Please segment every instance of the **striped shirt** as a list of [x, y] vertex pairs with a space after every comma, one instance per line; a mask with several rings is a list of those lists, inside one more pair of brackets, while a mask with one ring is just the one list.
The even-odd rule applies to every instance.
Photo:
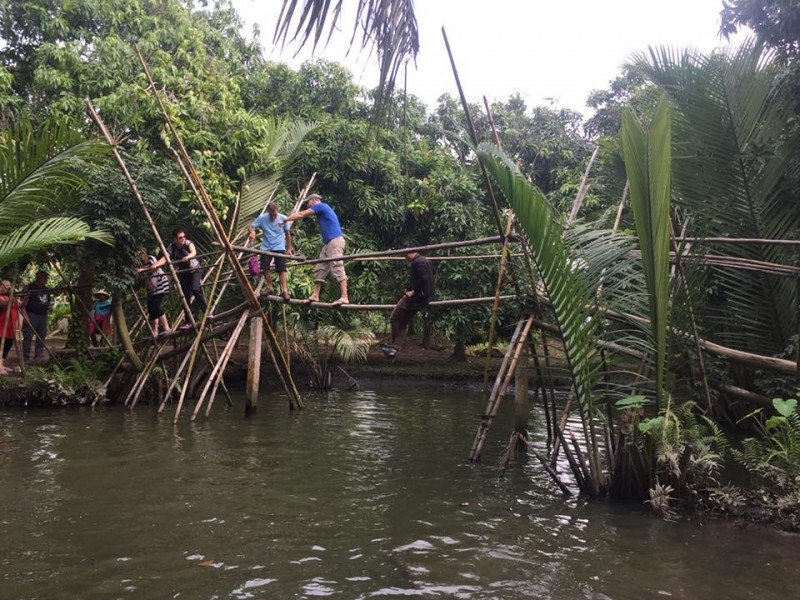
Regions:
[[[159, 267], [149, 276], [152, 280], [154, 285], [152, 287], [148, 284], [148, 295], [150, 296], [166, 294], [169, 290], [169, 280], [161, 267]], [[157, 259], [151, 255], [148, 259], [149, 264], [152, 265], [156, 263]]]

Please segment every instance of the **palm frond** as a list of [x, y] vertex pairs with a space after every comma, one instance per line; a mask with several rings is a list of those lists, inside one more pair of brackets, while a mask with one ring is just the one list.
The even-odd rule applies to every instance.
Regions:
[[[676, 204], [692, 216], [692, 227], [686, 234], [696, 237], [717, 237], [724, 236], [769, 239], [787, 239], [800, 228], [800, 205], [793, 201], [792, 190], [788, 189], [787, 167], [800, 148], [800, 136], [785, 136], [786, 125], [794, 117], [782, 98], [786, 91], [774, 85], [776, 68], [773, 55], [751, 39], [732, 52], [709, 55], [690, 50], [654, 49], [634, 57], [634, 66], [667, 93], [674, 107], [673, 180]], [[756, 272], [745, 273], [718, 269], [715, 274], [726, 294], [723, 312], [716, 317], [717, 322], [750, 322], [753, 326], [746, 332], [739, 328], [717, 331], [722, 343], [734, 343], [751, 351], [767, 353], [783, 350], [792, 331], [797, 331], [797, 316], [793, 304], [793, 282]], [[791, 250], [781, 246], [725, 245], [723, 251], [729, 255], [787, 264], [794, 260]], [[704, 318], [708, 323], [715, 319], [716, 306]]]
[[664, 391], [669, 283], [669, 255], [670, 233], [669, 221], [671, 157], [670, 150], [670, 114], [668, 100], [664, 97], [660, 102], [648, 133], [629, 109], [624, 112], [620, 137], [630, 190], [630, 201], [635, 221], [648, 295], [653, 340], [656, 350], [655, 364], [656, 370], [656, 409], [660, 408]]
[[536, 268], [548, 294], [557, 323], [561, 331], [568, 366], [573, 382], [586, 438], [595, 449], [592, 421], [593, 390], [599, 379], [599, 369], [601, 362], [596, 345], [599, 322], [592, 314], [593, 287], [570, 256], [570, 251], [555, 213], [542, 192], [527, 181], [503, 152], [493, 146], [480, 145], [477, 154], [498, 184], [499, 188], [509, 202], [527, 239]]
[[[375, 108], [375, 117], [382, 117], [384, 104], [391, 96], [400, 66], [410, 59], [415, 59], [419, 49], [419, 36], [413, 0], [359, 0], [350, 45], [352, 50], [358, 31], [362, 30], [361, 49], [375, 48], [380, 65], [380, 76]], [[339, 0], [333, 5], [330, 0], [303, 0], [301, 9], [299, 0], [284, 0], [274, 34], [274, 43], [285, 43], [291, 34], [291, 41], [298, 40], [300, 48], [312, 39], [315, 51], [327, 24], [329, 30], [327, 41], [331, 37], [341, 16], [343, 0]], [[296, 20], [297, 24], [294, 33], [290, 33], [291, 23]]]
[[23, 121], [16, 124], [13, 129], [0, 132], [0, 231], [7, 231], [22, 222], [28, 222], [63, 211], [74, 206], [79, 197], [74, 193], [86, 183], [82, 173], [88, 162], [92, 162], [108, 155], [108, 145], [98, 140], [86, 140], [63, 124], [48, 123], [37, 129], [27, 122]]
[[89, 226], [83, 221], [74, 217], [57, 217], [37, 221], [29, 224], [24, 224], [7, 234], [0, 235], [0, 268], [32, 252], [50, 247], [58, 244], [79, 242], [88, 239], [93, 239], [110, 245], [113, 241], [111, 234], [101, 231], [91, 231]]

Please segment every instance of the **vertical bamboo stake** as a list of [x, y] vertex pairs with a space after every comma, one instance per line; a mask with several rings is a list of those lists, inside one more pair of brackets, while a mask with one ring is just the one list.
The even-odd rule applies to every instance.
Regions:
[[529, 316], [526, 321], [520, 321], [510, 344], [494, 386], [486, 411], [482, 418], [468, 461], [474, 463], [478, 461], [487, 436], [490, 425], [497, 413], [503, 393], [509, 383], [517, 364], [522, 347], [525, 343], [533, 321], [533, 316]]
[[590, 172], [599, 150], [599, 145], [595, 147], [585, 171], [577, 194], [569, 215], [568, 222], [572, 222], [576, 219], [585, 198], [588, 188], [588, 179]]
[[246, 384], [246, 397], [245, 414], [250, 415], [254, 414], [257, 408], [260, 377], [262, 347], [263, 321], [257, 316], [250, 320], [250, 330], [247, 379]]
[[514, 428], [517, 435], [516, 452], [521, 453], [527, 449], [527, 444], [524, 443], [528, 436], [528, 415], [530, 410], [529, 389], [529, 353], [527, 343], [521, 343], [520, 361], [516, 369], [515, 378], [515, 395]]
[[498, 270], [498, 274], [490, 322], [490, 327], [487, 345], [487, 353], [484, 368], [484, 375], [482, 391], [485, 401], [488, 384], [489, 369], [491, 364], [491, 356], [493, 347], [498, 309], [499, 310], [500, 298], [508, 253], [508, 241], [513, 223], [514, 219], [513, 213], [509, 212], [506, 225], [505, 234], [502, 247]]
[[612, 230], [615, 231], [618, 229], [626, 202], [629, 189], [629, 185], [627, 180], [624, 188], [622, 197], [618, 205], [617, 211], [615, 219]]

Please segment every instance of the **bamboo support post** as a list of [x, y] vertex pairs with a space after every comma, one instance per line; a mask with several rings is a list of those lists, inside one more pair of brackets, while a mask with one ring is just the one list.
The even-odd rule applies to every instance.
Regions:
[[473, 464], [478, 461], [487, 436], [490, 425], [497, 413], [502, 396], [509, 383], [517, 364], [520, 354], [525, 343], [532, 324], [532, 317], [528, 317], [525, 321], [520, 321], [508, 349], [488, 402], [487, 408], [482, 418], [468, 461]]
[[279, 359], [275, 361], [276, 370], [279, 374], [287, 393], [295, 402], [298, 406], [302, 406], [302, 400], [295, 386], [277, 339], [241, 265], [236, 258], [234, 251], [201, 181], [185, 148], [181, 138], [174, 126], [159, 94], [143, 56], [138, 47], [134, 46], [147, 79], [152, 93], [160, 108], [164, 121], [180, 151], [179, 164], [195, 194], [199, 204], [208, 218], [213, 231], [222, 245], [226, 256], [252, 309], [259, 311], [268, 336], [271, 353]]
[[556, 466], [558, 454], [561, 443], [561, 432], [566, 426], [571, 408], [574, 398], [574, 390], [571, 390], [564, 407], [559, 424], [554, 424], [554, 435], [555, 439], [552, 454], [550, 458], [552, 466]]
[[506, 226], [498, 269], [498, 274], [491, 314], [489, 331], [487, 343], [487, 352], [484, 367], [484, 374], [482, 392], [485, 402], [488, 386], [488, 382], [492, 351], [495, 337], [495, 331], [503, 280], [505, 273], [506, 257], [506, 253], [508, 249], [508, 239], [510, 235], [514, 220], [514, 214], [509, 212], [507, 219]]
[[515, 378], [514, 429], [518, 436], [517, 445], [515, 449], [517, 453], [524, 453], [527, 445], [521, 442], [522, 439], [527, 439], [528, 435], [530, 403], [529, 394], [529, 357], [528, 344], [523, 341], [521, 348], [520, 358], [515, 373]]

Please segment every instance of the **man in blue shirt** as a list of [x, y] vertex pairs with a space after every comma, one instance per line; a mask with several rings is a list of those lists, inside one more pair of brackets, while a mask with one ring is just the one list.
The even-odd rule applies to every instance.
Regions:
[[[323, 244], [319, 258], [326, 259], [344, 256], [345, 242], [339, 223], [338, 217], [330, 206], [322, 201], [321, 195], [313, 194], [306, 198], [307, 208], [281, 221], [279, 225], [293, 221], [300, 220], [312, 215], [316, 216], [322, 238]], [[342, 260], [317, 263], [314, 268], [314, 290], [305, 303], [318, 302], [322, 286], [329, 275], [338, 281], [340, 289], [340, 298], [332, 303], [335, 307], [348, 303], [347, 278]]]
[[[261, 250], [285, 254], [292, 254], [291, 243], [290, 225], [286, 223], [287, 217], [279, 213], [277, 203], [269, 202], [267, 206], [267, 212], [257, 217], [249, 227], [249, 234], [248, 238], [250, 242], [254, 241], [256, 234], [256, 227], [260, 228], [262, 232]], [[272, 295], [274, 291], [271, 277], [269, 273], [270, 265], [274, 260], [275, 269], [278, 274], [281, 298], [286, 302], [290, 299], [287, 286], [286, 263], [286, 257], [280, 256], [262, 255], [260, 261], [261, 270], [266, 284], [265, 295]]]

